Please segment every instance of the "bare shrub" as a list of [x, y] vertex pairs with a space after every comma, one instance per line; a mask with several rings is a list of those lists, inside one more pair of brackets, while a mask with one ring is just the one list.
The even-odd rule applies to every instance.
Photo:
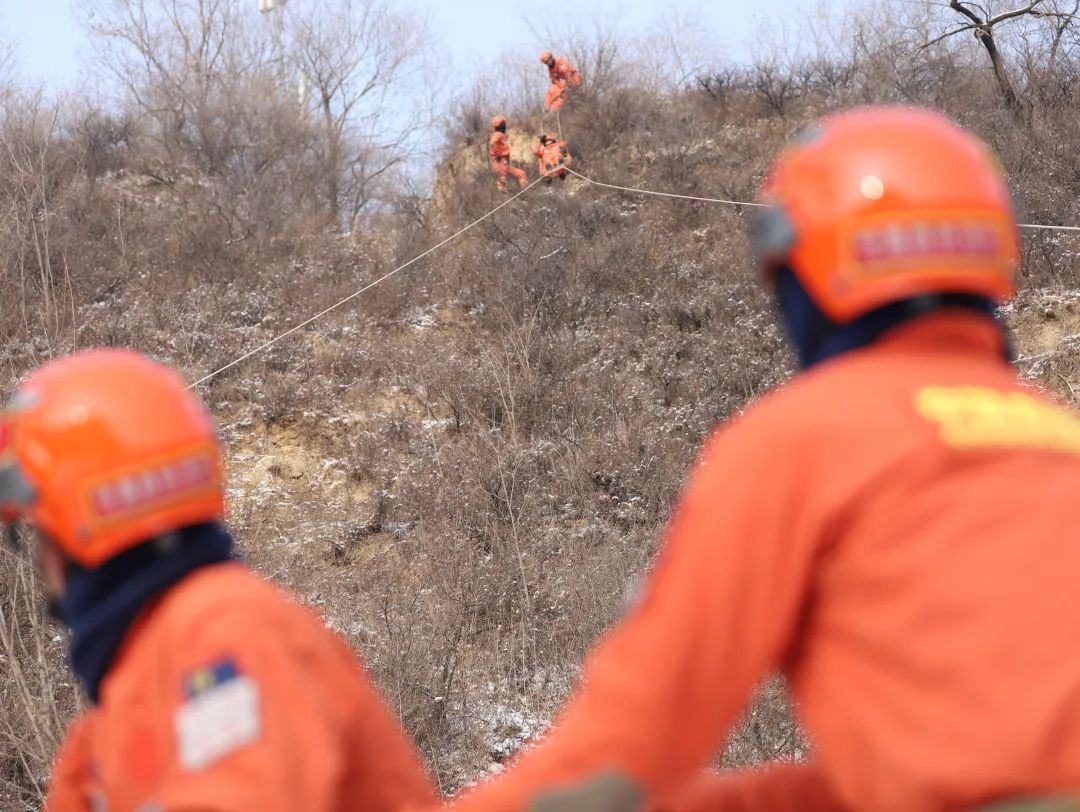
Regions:
[[36, 808], [42, 801], [53, 753], [63, 735], [67, 720], [82, 703], [72, 675], [67, 671], [62, 659], [61, 635], [57, 628], [43, 619], [40, 596], [32, 564], [3, 547], [0, 551], [0, 702], [4, 711], [0, 717], [0, 803], [9, 808]]
[[291, 34], [291, 50], [310, 97], [310, 105], [318, 120], [320, 137], [314, 153], [319, 163], [326, 204], [334, 219], [351, 224], [384, 187], [379, 182], [393, 176], [394, 170], [418, 154], [418, 139], [431, 123], [430, 99], [416, 91], [432, 78], [424, 74], [425, 62], [422, 55], [432, 48], [431, 36], [421, 23], [374, 0], [359, 3], [343, 2], [316, 4], [299, 17]]

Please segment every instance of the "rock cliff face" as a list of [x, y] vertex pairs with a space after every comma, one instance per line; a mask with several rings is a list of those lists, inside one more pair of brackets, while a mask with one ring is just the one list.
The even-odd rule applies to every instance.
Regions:
[[[486, 175], [493, 188], [495, 182], [490, 167], [487, 133], [478, 133], [472, 143], [448, 145], [449, 154], [439, 167], [433, 187], [433, 212], [437, 215], [446, 214], [446, 207], [461, 196], [460, 184], [482, 184]], [[531, 180], [537, 176], [536, 161], [531, 149], [539, 134], [539, 119], [535, 131], [522, 127], [510, 126], [507, 135], [510, 146], [512, 163], [525, 171]]]

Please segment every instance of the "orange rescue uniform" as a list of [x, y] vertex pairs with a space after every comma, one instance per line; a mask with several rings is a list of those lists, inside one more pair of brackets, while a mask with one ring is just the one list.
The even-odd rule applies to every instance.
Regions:
[[523, 170], [512, 165], [510, 149], [506, 134], [500, 131], [496, 131], [491, 134], [489, 141], [489, 153], [492, 169], [496, 175], [497, 189], [501, 192], [505, 187], [507, 177], [514, 177], [518, 182], [521, 189], [527, 185], [527, 175]]
[[568, 141], [553, 141], [546, 144], [538, 140], [534, 145], [533, 152], [537, 159], [540, 175], [549, 181], [555, 177], [565, 178], [567, 171], [574, 161], [568, 150]]
[[573, 787], [604, 773], [620, 773], [656, 800], [687, 785], [722, 745], [754, 685], [773, 668], [785, 672], [815, 746], [816, 766], [782, 771], [754, 809], [778, 809], [768, 793], [819, 781], [814, 795], [861, 812], [941, 812], [1020, 795], [1070, 793], [1080, 788], [1080, 532], [1074, 509], [1080, 489], [1080, 419], [1031, 391], [1005, 361], [999, 329], [985, 316], [946, 309], [898, 326], [867, 347], [821, 363], [747, 410], [709, 440], [692, 471], [642, 600], [589, 657], [580, 686], [549, 735], [506, 771], [458, 800], [458, 810], [519, 810], [548, 789]]
[[101, 688], [100, 703], [73, 723], [55, 765], [46, 805], [47, 812], [72, 812], [153, 810], [157, 812], [332, 811], [352, 809], [390, 812], [409, 804], [434, 802], [435, 795], [416, 752], [381, 701], [351, 651], [310, 612], [239, 564], [226, 563], [197, 570], [168, 591], [131, 630]]
[[582, 84], [581, 74], [567, 60], [560, 58], [555, 58], [553, 66], [549, 67], [549, 77], [551, 84], [547, 92], [544, 106], [547, 111], [560, 111], [565, 102], [566, 98], [566, 91], [568, 87], [577, 88]]

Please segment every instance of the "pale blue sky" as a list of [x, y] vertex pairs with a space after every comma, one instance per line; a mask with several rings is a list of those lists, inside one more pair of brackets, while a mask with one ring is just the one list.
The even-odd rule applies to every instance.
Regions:
[[[469, 77], [469, 65], [486, 63], [488, 58], [506, 49], [520, 49], [529, 54], [536, 48], [536, 38], [530, 25], [543, 25], [545, 3], [527, 0], [392, 0], [392, 5], [417, 9], [428, 15], [436, 35], [453, 58], [464, 79]], [[545, 6], [562, 15], [576, 14], [589, 20], [598, 17], [618, 20], [619, 31], [631, 36], [653, 26], [663, 15], [676, 12], [699, 17], [708, 28], [710, 37], [715, 39], [717, 56], [744, 57], [752, 50], [752, 38], [764, 20], [791, 12], [793, 0], [754, 0], [748, 3], [731, 0], [551, 0]], [[63, 90], [79, 83], [88, 45], [72, 11], [75, 0], [0, 0], [0, 42], [13, 43], [17, 48], [18, 66], [23, 77], [44, 83], [50, 90]], [[80, 0], [82, 8], [92, 8], [96, 0]], [[254, 20], [258, 7], [257, 0], [249, 0]]]

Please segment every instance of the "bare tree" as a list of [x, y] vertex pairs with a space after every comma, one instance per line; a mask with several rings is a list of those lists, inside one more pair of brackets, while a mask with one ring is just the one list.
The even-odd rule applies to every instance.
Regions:
[[1044, 106], [1066, 100], [1076, 79], [1077, 54], [1080, 49], [1080, 0], [1048, 0], [1044, 13], [1037, 16], [1031, 15], [1017, 27], [1015, 52], [1024, 71], [1027, 87], [1034, 91]]
[[731, 95], [740, 79], [739, 73], [735, 68], [728, 66], [719, 66], [697, 76], [695, 80], [698, 88], [711, 99], [719, 104], [722, 109], [726, 110]]
[[13, 45], [0, 41], [0, 85], [4, 85], [8, 84], [9, 74], [15, 62], [15, 49]]
[[395, 12], [378, 0], [314, 0], [310, 11], [295, 16], [291, 38], [293, 55], [311, 95], [307, 102], [320, 121], [322, 137], [316, 149], [327, 204], [335, 222], [351, 223], [376, 195], [379, 184], [415, 154], [432, 120], [430, 103], [423, 95], [426, 62], [424, 55], [432, 46], [426, 26], [412, 17]]
[[1025, 121], [1026, 109], [1011, 80], [1006, 62], [995, 38], [995, 28], [1005, 23], [1027, 17], [1044, 17], [1054, 19], [1059, 23], [1071, 21], [1076, 15], [1076, 8], [1071, 12], [1064, 11], [1058, 4], [1040, 0], [1030, 0], [1019, 7], [994, 13], [993, 3], [965, 2], [961, 0], [950, 0], [947, 6], [967, 20], [928, 41], [924, 47], [930, 47], [963, 32], [971, 31], [987, 52], [1002, 96], [1007, 106], [1017, 120]]
[[170, 154], [198, 154], [211, 172], [221, 172], [230, 155], [234, 133], [222, 113], [231, 108], [237, 86], [264, 71], [268, 55], [241, 24], [239, 0], [108, 0], [87, 20], [99, 54], [134, 106], [155, 125], [154, 133]]
[[2, 284], [11, 297], [4, 300], [13, 310], [18, 303], [26, 335], [31, 335], [37, 323], [50, 347], [57, 345], [66, 303], [74, 308], [66, 265], [57, 259], [52, 234], [53, 208], [64, 169], [59, 151], [57, 110], [44, 103], [41, 92], [14, 94], [0, 105], [0, 212], [0, 266], [8, 277]]
[[[119, 104], [134, 113], [139, 144], [157, 148], [141, 150], [140, 168], [154, 180], [190, 202], [190, 209], [207, 211], [226, 226], [225, 245], [248, 238], [258, 229], [276, 230], [290, 213], [320, 205], [311, 192], [317, 172], [311, 165], [310, 148], [315, 139], [314, 128], [296, 98], [295, 87], [285, 82], [272, 35], [253, 6], [239, 0], [106, 0], [87, 21], [103, 65], [116, 78], [123, 96]], [[186, 182], [199, 175], [211, 177], [215, 183]]]
[[812, 44], [801, 29], [790, 19], [782, 19], [771, 24], [760, 22], [755, 33], [756, 57], [752, 65], [747, 69], [745, 78], [748, 88], [766, 105], [767, 109], [781, 117], [788, 115], [792, 106], [807, 90], [808, 75], [805, 69], [813, 55]]
[[752, 89], [766, 104], [769, 108], [781, 117], [785, 116], [791, 103], [800, 95], [800, 82], [793, 71], [775, 61], [762, 61], [753, 65], [749, 71], [749, 82]]
[[1057, 70], [1059, 60], [1067, 41], [1066, 36], [1070, 33], [1074, 34], [1071, 43], [1074, 47], [1078, 44], [1076, 34], [1078, 21], [1080, 21], [1080, 0], [1050, 0], [1051, 11], [1044, 15], [1049, 21], [1051, 28], [1051, 43], [1046, 67], [1047, 73], [1052, 74]]
[[701, 20], [677, 10], [670, 10], [653, 29], [632, 45], [631, 50], [633, 61], [638, 68], [636, 80], [654, 92], [662, 92], [693, 85], [698, 82], [698, 78], [708, 73], [709, 67], [714, 55], [713, 35]]

